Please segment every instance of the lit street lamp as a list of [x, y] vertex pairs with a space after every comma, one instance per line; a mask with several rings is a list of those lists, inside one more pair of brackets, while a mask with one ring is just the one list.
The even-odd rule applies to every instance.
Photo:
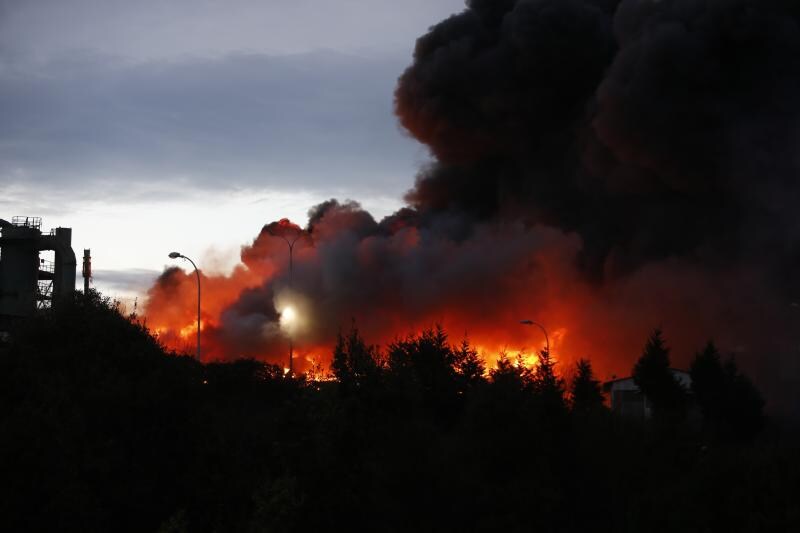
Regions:
[[549, 338], [546, 330], [543, 325], [537, 322], [530, 320], [521, 320], [520, 323], [526, 325], [533, 326], [533, 325], [537, 326], [541, 329], [544, 334], [546, 342], [546, 350], [549, 356], [550, 353]]
[[200, 277], [198, 268], [190, 258], [183, 255], [178, 252], [169, 252], [169, 257], [173, 259], [181, 258], [190, 262], [194, 268], [197, 279], [197, 332], [196, 355], [197, 360], [200, 361], [200, 308], [201, 296]]
[[[276, 232], [268, 225], [267, 230], [270, 235], [281, 238], [287, 243], [289, 252], [289, 288], [292, 289], [293, 273], [293, 252], [294, 246], [298, 240], [307, 234], [302, 229], [297, 228], [296, 233], [293, 238], [289, 238], [282, 232]], [[291, 331], [288, 331], [289, 343], [289, 369], [288, 374], [291, 376], [293, 372], [293, 341]], [[295, 317], [294, 311], [291, 307], [287, 307], [282, 313], [288, 322], [292, 322]]]

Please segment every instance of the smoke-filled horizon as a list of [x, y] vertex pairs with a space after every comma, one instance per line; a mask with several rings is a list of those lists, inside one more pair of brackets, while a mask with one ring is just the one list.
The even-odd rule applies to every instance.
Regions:
[[[428, 146], [435, 160], [419, 172], [404, 209], [378, 222], [355, 202], [331, 200], [310, 209], [306, 237], [296, 243], [290, 280], [287, 243], [277, 235], [287, 223], [267, 223], [252, 243], [242, 248], [241, 263], [230, 276], [204, 277], [203, 338], [206, 358], [256, 357], [283, 363], [290, 333], [301, 365], [312, 355], [326, 362], [337, 332], [354, 321], [369, 342], [381, 344], [439, 322], [453, 336], [465, 335], [492, 359], [502, 350], [538, 350], [543, 344], [536, 331], [519, 324], [519, 319], [534, 319], [549, 328], [554, 354], [564, 363], [589, 356], [602, 375], [627, 373], [651, 329], [662, 327], [673, 349], [673, 363], [681, 367], [711, 337], [757, 379], [770, 401], [797, 408], [798, 295], [797, 136], [800, 78], [800, 8], [785, 0], [661, 0], [469, 0], [465, 10], [437, 24], [417, 41], [412, 64], [400, 77], [395, 95], [398, 121], [413, 136]], [[151, 287], [145, 317], [167, 342], [182, 343], [193, 334], [194, 276], [171, 268]], [[280, 318], [288, 304], [298, 317], [290, 324]]]

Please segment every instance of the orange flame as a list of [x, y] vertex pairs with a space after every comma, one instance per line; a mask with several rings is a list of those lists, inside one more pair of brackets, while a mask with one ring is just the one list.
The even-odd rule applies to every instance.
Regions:
[[[673, 348], [675, 366], [685, 366], [691, 354], [713, 335], [722, 345], [744, 345], [752, 339], [746, 335], [765, 320], [749, 312], [758, 306], [731, 306], [727, 299], [738, 292], [744, 278], [754, 284], [752, 272], [732, 273], [712, 278], [701, 268], [686, 264], [654, 264], [622, 280], [613, 280], [598, 287], [579, 276], [573, 264], [582, 243], [576, 237], [545, 229], [535, 229], [537, 245], [504, 260], [502, 273], [486, 279], [466, 270], [463, 281], [437, 299], [425, 297], [440, 288], [426, 285], [429, 272], [419, 272], [412, 288], [381, 284], [369, 301], [338, 301], [331, 312], [331, 302], [304, 294], [302, 278], [289, 297], [305, 299], [299, 307], [292, 303], [303, 320], [303, 330], [291, 332], [296, 371], [310, 370], [312, 355], [321, 366], [327, 367], [337, 332], [355, 322], [367, 342], [383, 346], [403, 336], [440, 324], [449, 333], [451, 343], [458, 343], [464, 334], [491, 367], [503, 353], [521, 353], [524, 365], [535, 365], [546, 341], [540, 331], [519, 324], [520, 319], [533, 318], [548, 329], [551, 354], [563, 370], [588, 356], [601, 379], [630, 370], [652, 328], [663, 327]], [[254, 357], [288, 367], [290, 333], [280, 326], [279, 291], [286, 278], [288, 260], [286, 243], [263, 232], [250, 246], [242, 247], [241, 262], [230, 275], [202, 275], [201, 331], [204, 360]], [[169, 348], [191, 351], [196, 330], [196, 282], [193, 274], [176, 269], [166, 271], [148, 293], [148, 300], [143, 313], [150, 327]], [[355, 244], [353, 260], [361, 271], [373, 273], [379, 280], [384, 254], [391, 254], [395, 261], [406, 261], [426, 245], [419, 229], [405, 226], [380, 243], [368, 236]], [[337, 220], [314, 230], [314, 243], [295, 250], [295, 270], [320, 265], [320, 244], [349, 228], [350, 221]], [[448, 261], [459, 254], [487, 255], [480, 243], [458, 244], [442, 243], [440, 269], [452, 268]], [[727, 328], [730, 339], [723, 338], [718, 328], [719, 316], [726, 316], [732, 324], [748, 324], [737, 329]], [[235, 306], [247, 307], [249, 316], [232, 315]], [[237, 335], [258, 338], [259, 342], [244, 344]], [[249, 324], [253, 316], [262, 319], [258, 324]]]

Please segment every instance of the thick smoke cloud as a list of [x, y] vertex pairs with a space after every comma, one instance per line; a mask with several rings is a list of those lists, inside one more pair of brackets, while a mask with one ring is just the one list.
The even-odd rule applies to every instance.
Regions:
[[[471, 0], [464, 11], [439, 23], [418, 40], [412, 65], [400, 76], [395, 105], [401, 125], [430, 148], [435, 160], [419, 173], [405, 208], [379, 222], [353, 202], [328, 201], [310, 210], [305, 243], [295, 249], [294, 274], [289, 278], [286, 243], [265, 227], [252, 245], [242, 249], [243, 266], [219, 284], [219, 313], [209, 312], [207, 335], [220, 356], [255, 355], [279, 360], [289, 332], [279, 326], [282, 302], [295, 301], [305, 322], [290, 334], [307, 352], [326, 353], [337, 331], [354, 319], [372, 342], [383, 342], [438, 321], [489, 350], [531, 348], [530, 331], [519, 328], [519, 318], [538, 318], [549, 325], [557, 355], [563, 361], [589, 355], [602, 373], [627, 372], [650, 328], [663, 327], [675, 345], [675, 365], [685, 365], [693, 351], [712, 336], [765, 386], [773, 401], [797, 406], [797, 310], [798, 225], [797, 137], [800, 79], [800, 10], [788, 1], [644, 0]], [[151, 310], [172, 306], [157, 285], [151, 292]]]
[[[308, 321], [316, 325], [302, 337], [313, 345], [324, 345], [352, 318], [367, 330], [405, 334], [416, 318], [424, 319], [419, 325], [431, 325], [427, 318], [463, 306], [474, 309], [467, 314], [497, 313], [505, 304], [498, 296], [509, 293], [514, 283], [516, 270], [526, 268], [534, 250], [542, 249], [547, 241], [561, 238], [560, 232], [530, 232], [518, 225], [472, 227], [472, 238], [460, 241], [449, 238], [452, 225], [441, 219], [438, 225], [420, 225], [406, 220], [404, 227], [395, 216], [378, 223], [356, 203], [331, 200], [312, 209], [309, 214], [309, 239], [296, 244], [291, 285], [293, 292], [309, 296], [314, 303], [306, 312]], [[253, 300], [273, 305], [275, 291], [290, 290], [289, 273], [283, 263], [287, 254], [286, 246], [266, 226], [252, 246], [244, 249], [242, 254], [250, 264], [277, 260], [282, 263], [276, 275], [266, 284], [254, 291], [261, 294]], [[247, 314], [253, 292], [249, 290], [248, 297], [240, 299], [230, 308], [240, 314]], [[530, 283], [530, 275], [518, 276], [526, 284]]]
[[787, 1], [665, 1], [521, 0], [504, 2], [471, 2], [469, 9], [441, 23], [417, 42], [414, 63], [403, 75], [396, 93], [398, 114], [403, 125], [431, 147], [439, 162], [421, 174], [408, 198], [420, 211], [467, 211], [480, 218], [508, 215], [577, 231], [584, 238], [583, 267], [591, 275], [628, 273], [649, 260], [694, 253], [707, 247], [730, 258], [787, 245], [785, 238], [795, 238], [798, 222], [792, 211], [798, 197], [796, 148], [800, 85], [800, 33], [797, 8]]

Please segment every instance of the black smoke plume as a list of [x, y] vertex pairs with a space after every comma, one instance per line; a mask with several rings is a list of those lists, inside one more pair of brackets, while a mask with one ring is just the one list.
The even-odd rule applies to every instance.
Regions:
[[[279, 326], [282, 301], [300, 306], [305, 323], [293, 333], [296, 347], [330, 348], [337, 330], [354, 319], [370, 342], [383, 342], [438, 321], [488, 348], [531, 346], [530, 330], [522, 331], [517, 320], [532, 315], [552, 328], [557, 358], [592, 357], [601, 373], [627, 373], [650, 329], [661, 326], [672, 343], [677, 365], [712, 337], [754, 375], [773, 401], [798, 408], [800, 326], [798, 140], [800, 77], [800, 4], [783, 0], [469, 0], [465, 10], [437, 24], [417, 41], [412, 63], [400, 78], [396, 91], [396, 112], [403, 127], [429, 147], [433, 157], [407, 195], [408, 206], [379, 222], [353, 202], [328, 201], [310, 210], [307, 242], [296, 250], [292, 287], [288, 281], [285, 244], [265, 230], [242, 252], [243, 268], [232, 275], [238, 296], [228, 298], [219, 316], [209, 316], [207, 337], [218, 344], [218, 357], [257, 355], [277, 361], [286, 336]], [[159, 302], [157, 286], [150, 297]]]
[[477, 219], [510, 216], [578, 232], [585, 242], [580, 258], [585, 272], [595, 277], [625, 274], [650, 260], [693, 255], [702, 260], [765, 262], [764, 255], [779, 256], [773, 266], [781, 269], [797, 261], [798, 129], [800, 74], [800, 8], [788, 1], [519, 0], [502, 2], [470, 1], [467, 9], [435, 26], [417, 42], [413, 65], [402, 75], [396, 94], [398, 115], [405, 128], [430, 146], [438, 161], [420, 175], [407, 200], [421, 212], [465, 212]]

